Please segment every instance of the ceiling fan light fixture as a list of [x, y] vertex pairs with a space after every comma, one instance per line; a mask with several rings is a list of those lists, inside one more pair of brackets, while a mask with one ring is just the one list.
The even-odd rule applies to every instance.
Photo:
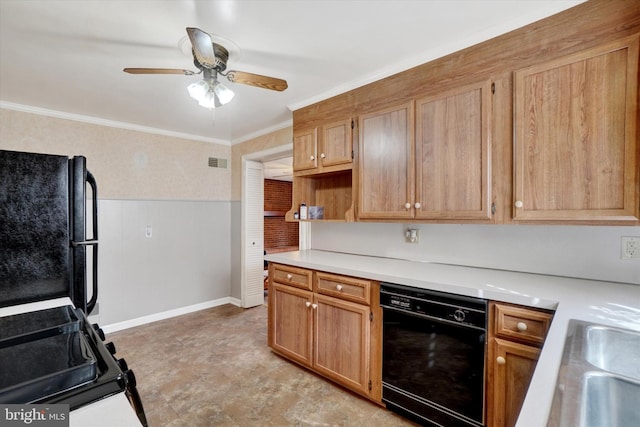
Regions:
[[187, 88], [190, 96], [196, 100], [200, 100], [209, 90], [209, 85], [206, 81], [202, 80], [195, 83], [190, 84]]
[[199, 105], [203, 107], [211, 109], [213, 108], [220, 107], [222, 104], [217, 100], [215, 95], [212, 91], [207, 91], [199, 100]]
[[187, 89], [191, 97], [198, 101], [201, 106], [209, 109], [219, 107], [226, 104], [232, 100], [235, 93], [216, 80], [210, 78], [206, 79], [190, 84]]
[[219, 100], [222, 105], [224, 105], [231, 101], [235, 95], [233, 91], [228, 88], [221, 83], [216, 80], [213, 84], [213, 91]]

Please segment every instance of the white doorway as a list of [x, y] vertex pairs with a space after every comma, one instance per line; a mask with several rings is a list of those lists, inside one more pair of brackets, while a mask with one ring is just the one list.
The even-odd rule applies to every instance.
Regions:
[[[264, 176], [261, 168], [260, 173], [260, 179], [256, 180], [255, 163], [262, 163], [293, 156], [293, 150], [292, 143], [255, 153], [245, 154], [242, 159], [242, 190], [241, 201], [242, 207], [241, 230], [241, 263], [240, 267], [241, 273], [241, 306], [247, 308], [259, 305], [264, 302], [263, 284], [264, 258], [264, 233], [263, 229], [264, 211], [263, 200], [260, 196], [260, 205], [254, 200], [256, 194], [263, 194], [264, 188]], [[309, 225], [300, 223], [299, 231], [300, 249], [309, 248]], [[258, 222], [260, 224], [259, 239], [255, 227]], [[259, 257], [254, 256], [259, 250]], [[249, 203], [253, 206], [249, 209]]]
[[264, 196], [263, 191], [263, 183], [264, 179], [262, 163], [243, 159], [243, 182], [242, 221], [241, 240], [242, 244], [241, 261], [241, 305], [246, 308], [257, 306], [263, 303], [263, 270], [262, 266], [264, 245], [263, 230], [263, 217], [254, 213], [263, 211]]

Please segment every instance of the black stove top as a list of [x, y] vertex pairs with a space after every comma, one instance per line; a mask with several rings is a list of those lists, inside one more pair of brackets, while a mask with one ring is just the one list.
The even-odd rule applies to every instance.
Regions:
[[135, 386], [135, 378], [123, 359], [115, 360], [115, 346], [111, 343], [104, 344], [104, 335], [97, 325], [92, 326], [82, 311], [71, 306], [63, 306], [54, 308], [7, 316], [0, 318], [0, 403], [14, 403], [18, 404], [67, 403], [72, 410], [114, 394], [125, 392], [131, 402], [133, 392], [139, 406], [138, 416], [142, 415], [141, 421], [145, 424], [143, 411]]

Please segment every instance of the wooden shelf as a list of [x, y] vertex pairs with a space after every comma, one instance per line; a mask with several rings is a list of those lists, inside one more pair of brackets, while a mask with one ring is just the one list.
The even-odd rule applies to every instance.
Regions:
[[264, 211], [264, 217], [285, 217], [286, 213], [286, 211]]
[[[335, 173], [307, 176], [294, 176], [293, 183], [293, 207], [287, 214], [286, 221], [300, 221], [304, 222], [317, 221], [354, 221], [354, 203], [352, 193], [352, 169]], [[294, 214], [298, 209], [301, 203], [306, 203], [307, 206], [322, 206], [324, 209], [324, 218], [315, 220], [302, 220], [294, 219]]]

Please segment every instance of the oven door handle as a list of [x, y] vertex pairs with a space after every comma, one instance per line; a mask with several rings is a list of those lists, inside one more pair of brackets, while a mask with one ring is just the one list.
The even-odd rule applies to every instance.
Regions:
[[[481, 331], [486, 332], [486, 328], [450, 320], [439, 317], [429, 315], [405, 310], [394, 307], [384, 304], [379, 305], [385, 310], [390, 310], [395, 312], [404, 314], [416, 317], [430, 320], [441, 323], [472, 329]], [[384, 311], [383, 314], [384, 317]]]

